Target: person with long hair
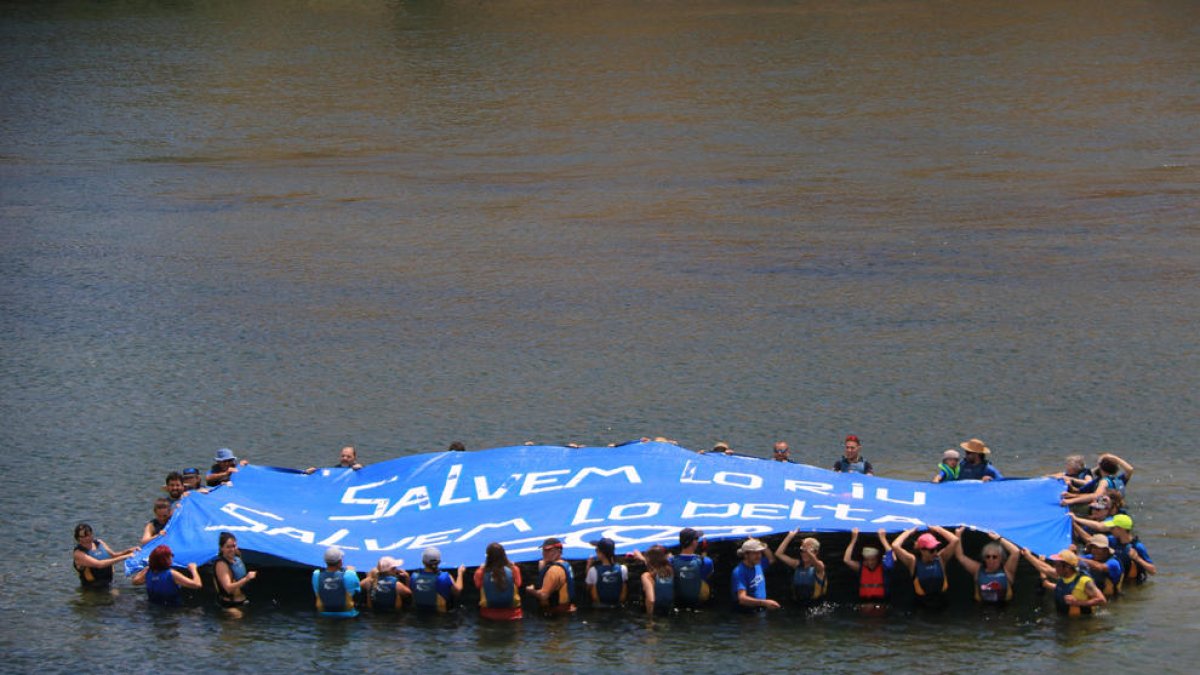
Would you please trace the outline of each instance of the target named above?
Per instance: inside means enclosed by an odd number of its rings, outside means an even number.
[[[172,515],[172,505],[170,500],[166,498],[159,498],[155,500],[153,508],[154,518],[147,522],[144,528],[141,540],[141,544],[145,544],[157,536],[163,531]]]
[[[78,523],[74,530],[74,538],[76,542],[73,552],[73,565],[78,574],[82,587],[90,589],[101,589],[109,587],[113,578],[113,566],[132,556],[136,552],[137,548],[130,548],[117,552],[110,548],[105,542],[94,535],[93,527],[86,523]]]
[[[487,544],[484,565],[477,568],[474,574],[474,584],[480,591],[480,616],[485,619],[501,621],[519,620],[523,618],[519,589],[522,583],[520,570],[516,565],[510,562],[503,546],[495,542]]]
[[[378,561],[377,566],[368,572],[367,576],[361,582],[361,588],[371,609],[378,612],[396,612],[402,609],[405,599],[412,596],[411,590],[408,585],[409,577],[408,573],[402,569],[403,560],[385,556]]]
[[[249,603],[242,589],[246,584],[254,580],[258,574],[254,571],[248,571],[241,557],[236,538],[232,533],[223,531],[219,535],[219,554],[213,564],[213,568],[216,584],[218,604],[224,608],[235,610]]]
[[[133,585],[145,585],[148,598],[151,603],[166,606],[182,606],[181,586],[194,590],[202,587],[197,565],[193,562],[188,564],[186,575],[173,568],[173,551],[165,544],[156,547],[148,557],[148,566],[135,574],[131,579]]]
[[[661,545],[656,545],[649,548],[644,555],[646,570],[641,576],[644,601],[647,614],[654,615],[669,615],[674,609],[674,600],[675,588],[674,569],[666,548]]]

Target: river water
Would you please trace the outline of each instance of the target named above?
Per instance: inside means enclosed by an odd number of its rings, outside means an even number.
[[[1100,3],[1068,1],[508,2],[6,2],[0,9],[0,460],[2,475],[0,670],[348,670],[667,670],[1004,671],[1137,667],[1190,672],[1199,636],[1198,501],[1188,468],[1197,457],[1200,289],[1200,5],[1190,0]],[[828,466],[846,433],[856,433],[880,475],[927,479],[942,450],[974,435],[987,440],[1002,471],[1019,477],[1059,470],[1067,453],[1116,452],[1136,465],[1130,510],[1162,573],[1089,621],[1063,622],[1035,600],[996,616],[963,606],[939,616],[861,617],[844,608],[750,619],[715,613],[651,623],[631,613],[488,627],[467,612],[445,621],[317,622],[305,607],[258,605],[240,622],[205,608],[154,614],[122,578],[116,596],[81,595],[68,559],[74,522],[87,519],[115,547],[134,543],[167,470],[206,465],[225,446],[258,463],[296,467],[330,462],[343,444],[356,444],[364,461],[442,449],[456,439],[473,449],[526,442],[599,444],[661,434],[697,449],[721,440],[766,457],[774,439],[788,439],[798,460]]]

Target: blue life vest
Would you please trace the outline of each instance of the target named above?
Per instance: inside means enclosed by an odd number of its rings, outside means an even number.
[[[1012,591],[1008,577],[1004,570],[1000,569],[995,572],[989,572],[981,565],[976,577],[975,599],[980,602],[990,604],[999,604],[1011,599]]]
[[[680,555],[672,558],[671,562],[674,572],[674,578],[675,594],[679,605],[683,607],[695,608],[708,599],[710,592],[707,581],[703,576],[704,560],[700,555]]]
[[[817,600],[824,595],[826,588],[826,578],[817,575],[817,567],[800,565],[794,571],[792,582],[793,596],[796,600],[803,601]]]
[[[96,568],[75,566],[82,586],[86,588],[106,588],[111,584],[113,577],[113,570],[111,566]],[[83,552],[87,555],[97,560],[105,560],[110,557],[99,539],[94,539],[93,549],[89,549],[77,544],[74,550]]]
[[[670,614],[674,607],[675,585],[674,577],[661,577],[656,575],[653,579],[654,583],[654,592],[655,596],[653,608],[655,614],[663,615]]]
[[[483,580],[480,606],[492,608],[517,608],[521,606],[520,596],[515,586],[512,569],[506,566],[503,570],[504,584],[497,585],[491,572],[485,569],[482,575]]]
[[[245,565],[241,557],[237,556],[232,563],[219,556],[214,563],[214,571],[216,565],[223,563],[229,567],[231,580],[235,582],[240,580],[246,576],[247,570]],[[218,600],[224,603],[230,603],[234,602],[232,594],[225,591],[217,581],[217,590]]]
[[[1134,547],[1140,543],[1137,537],[1132,538],[1130,542],[1122,544],[1110,533],[1109,538],[1110,546],[1114,552],[1114,557],[1119,561],[1127,579],[1142,583],[1148,578],[1148,572],[1132,559],[1130,552]]]
[[[145,586],[149,602],[166,606],[178,606],[182,604],[182,599],[179,588],[173,577],[171,568],[159,571],[148,570],[145,576]]]
[[[421,570],[412,574],[410,578],[414,606],[419,609],[445,611],[446,607],[446,600],[438,593],[438,582],[441,572]]]
[[[864,458],[860,456],[858,461],[851,463],[844,457],[838,459],[834,466],[835,471],[842,472],[848,472],[865,474],[867,472],[866,467],[867,462]]]
[[[918,558],[915,562],[913,579],[916,595],[920,598],[929,598],[939,596],[948,589],[948,581],[940,558],[936,558],[927,564]]]
[[[977,465],[966,461],[961,462],[959,466],[959,474],[958,478],[961,480],[981,480],[984,476],[992,475],[989,471],[991,465],[989,461],[985,459]]]
[[[147,524],[151,526],[153,535],[156,536],[161,533],[164,528],[166,524],[159,521],[155,518],[150,520]]]
[[[1103,571],[1097,571],[1089,566],[1081,566],[1085,574],[1092,578],[1098,587],[1107,597],[1111,598],[1121,591],[1122,586],[1125,576],[1125,568],[1117,556],[1113,555],[1104,562],[1105,567]],[[1095,557],[1090,554],[1084,558],[1095,561]],[[1116,571],[1116,580],[1112,577]]]
[[[344,570],[331,571],[327,570],[318,570],[316,582],[317,586],[317,609],[323,613],[336,613],[351,612],[354,608],[353,599],[346,585]]]
[[[378,578],[373,585],[369,598],[371,608],[377,611],[394,611],[400,608],[403,598],[397,592],[398,577],[391,575],[385,575]]]
[[[592,567],[596,570],[596,580],[595,589],[597,602],[605,606],[618,606],[622,600],[622,592],[626,586],[623,573],[623,565],[618,564],[606,565],[597,564]]]

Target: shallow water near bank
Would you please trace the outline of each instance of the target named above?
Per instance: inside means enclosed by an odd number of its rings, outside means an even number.
[[[1190,472],[1197,440],[1199,167],[1197,5],[1170,1],[1106,7],[1076,2],[691,2],[340,2],[8,3],[0,23],[0,436],[3,650],[6,670],[128,669],[130,664],[198,670],[219,662],[241,670],[448,668],[458,671],[684,668],[738,672],[793,666],[845,671],[1146,667],[1189,672],[1198,634],[1197,502]],[[964,606],[942,615],[867,619],[845,610],[746,618],[714,613],[653,622],[628,614],[490,627],[467,613],[448,622],[317,620],[300,605],[256,606],[239,622],[202,607],[156,613],[120,578],[116,597],[81,595],[69,565],[70,527],[84,519],[116,547],[134,542],[167,470],[208,465],[216,448],[231,447],[258,464],[303,467],[332,461],[342,444],[357,445],[364,461],[440,450],[456,439],[475,449],[527,442],[601,444],[664,434],[695,450],[722,440],[761,457],[782,437],[800,462],[831,465],[847,432],[857,434],[880,475],[927,480],[942,450],[972,436],[986,439],[1006,475],[1056,472],[1067,453],[1116,452],[1136,465],[1130,509],[1163,574],[1089,621],[1067,622],[1032,608],[991,618]]]

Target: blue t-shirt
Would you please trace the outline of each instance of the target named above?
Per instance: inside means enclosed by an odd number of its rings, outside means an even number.
[[[735,604],[737,604],[740,591],[745,591],[748,597],[759,599],[767,599],[765,574],[768,564],[767,559],[762,559],[756,566],[750,567],[743,562],[736,565],[732,573],[731,582],[731,588]],[[755,609],[738,605],[745,610]]]

